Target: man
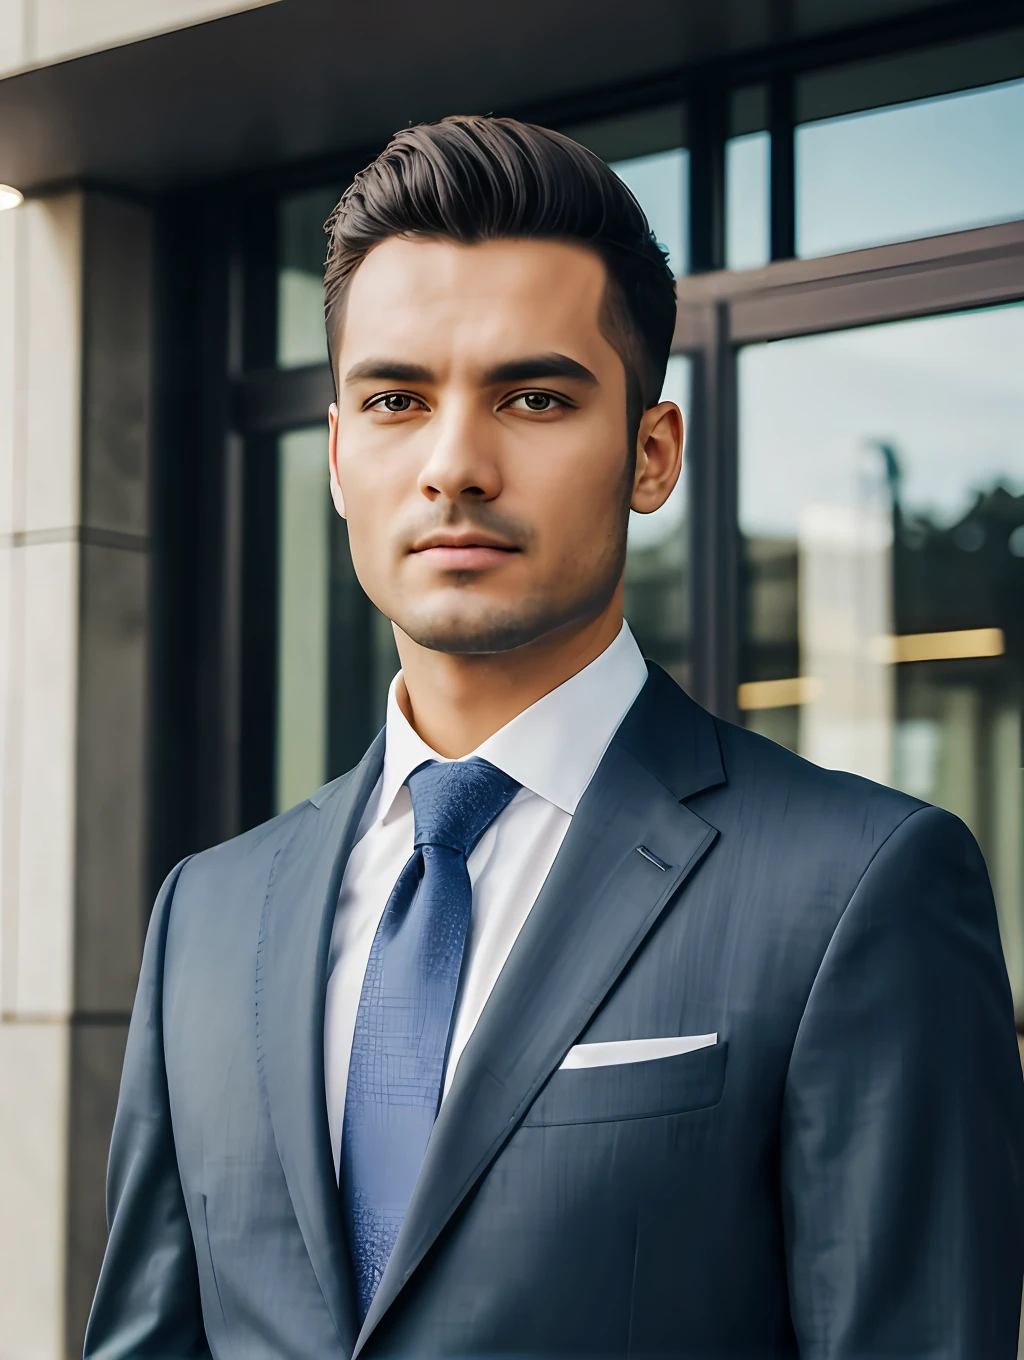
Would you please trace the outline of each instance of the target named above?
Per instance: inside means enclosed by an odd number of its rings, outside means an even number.
[[[345,194],[333,218],[324,293],[338,403],[330,409],[330,483],[363,588],[393,623],[403,669],[392,685],[386,726],[358,767],[286,814],[175,869],[152,914],[109,1162],[110,1239],[85,1347],[93,1357],[451,1355],[1010,1359],[1015,1354],[1022,1271],[1024,1092],[992,898],[978,847],[957,819],[883,787],[816,767],[699,709],[659,668],[645,665],[621,616],[627,516],[662,506],[680,474],[681,413],[659,398],[675,319],[673,280],[637,204],[603,164],[563,136],[506,120],[462,118],[402,131]]]

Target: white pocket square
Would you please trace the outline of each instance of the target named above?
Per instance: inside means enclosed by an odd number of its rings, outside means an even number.
[[[641,1062],[676,1056],[718,1044],[718,1033],[702,1035],[639,1039],[578,1044],[570,1049],[558,1070],[570,1070]]]

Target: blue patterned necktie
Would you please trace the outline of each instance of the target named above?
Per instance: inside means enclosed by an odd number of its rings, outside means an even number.
[[[401,1227],[439,1108],[455,1001],[471,914],[472,892],[466,859],[491,823],[511,801],[521,785],[489,763],[478,758],[452,763],[428,762],[405,780],[412,798],[415,826],[414,851],[395,884],[374,939],[361,990],[348,1075],[341,1150],[341,1178],[361,1315],[366,1316]]]

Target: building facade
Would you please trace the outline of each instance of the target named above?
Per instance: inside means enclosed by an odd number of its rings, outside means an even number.
[[[651,0],[519,4],[513,14],[446,0],[426,10],[398,0],[370,8],[324,0],[149,0],[0,0],[0,180],[25,193],[23,206],[0,214],[0,1360],[46,1360],[78,1354],[105,1236],[102,1175],[149,904],[162,878],[180,857],[258,823],[354,764],[379,725],[397,658],[389,627],[361,592],[327,491],[325,411],[333,393],[322,327],[323,222],[344,186],[399,125],[456,111],[506,111],[564,129],[610,162],[643,204],[679,278],[679,321],[665,389],[687,414],[686,477],[663,510],[630,523],[626,613],[642,646],[708,707],[826,765],[853,770],[954,810],[975,831],[990,866],[1014,998],[1024,1008],[1024,32],[1018,7],[996,2],[729,0],[715,7]]]

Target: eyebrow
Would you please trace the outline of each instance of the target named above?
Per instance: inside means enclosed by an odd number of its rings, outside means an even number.
[[[426,366],[384,358],[370,358],[356,364],[348,370],[345,379],[346,384],[368,379],[383,381],[412,383],[417,382],[432,382],[436,376]]]
[[[534,379],[563,378],[597,385],[598,379],[591,370],[566,355],[551,352],[507,361],[489,368],[483,375],[485,385],[530,381]],[[367,380],[408,383],[435,381],[435,375],[427,366],[386,358],[369,358],[351,366],[345,377],[346,384]]]
[[[569,357],[555,352],[519,358],[496,365],[485,372],[483,381],[488,385],[516,382],[525,382],[533,379],[556,378],[571,379],[597,385],[599,380],[590,369]]]

